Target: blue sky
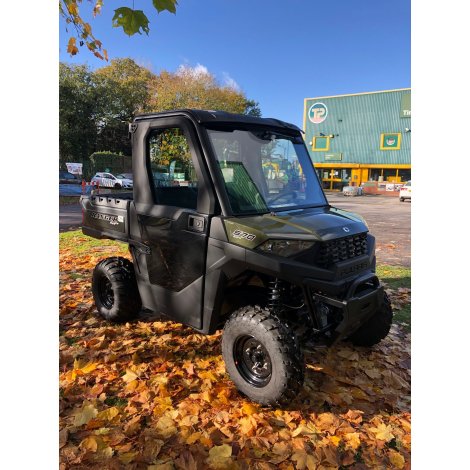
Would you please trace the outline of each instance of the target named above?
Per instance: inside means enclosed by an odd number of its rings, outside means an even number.
[[[288,1],[240,0],[180,0],[176,15],[165,12],[158,15],[151,5],[151,0],[135,0],[135,8],[144,10],[150,20],[150,35],[126,36],[121,29],[111,27],[112,10],[121,6],[133,6],[130,0],[105,1],[102,14],[90,22],[96,35],[108,50],[109,58],[130,57],[157,73],[163,69],[174,71],[182,64],[194,67],[199,64],[205,67],[223,83],[233,80],[248,97],[259,102],[263,116],[279,118],[302,126],[304,98],[310,97],[410,87],[410,0],[379,1],[375,0],[292,0]],[[66,51],[67,40],[64,24],[60,25],[60,60],[75,63],[87,63],[93,68],[105,65],[103,61],[94,58],[84,49],[72,59]],[[84,2],[83,13],[90,5]]]

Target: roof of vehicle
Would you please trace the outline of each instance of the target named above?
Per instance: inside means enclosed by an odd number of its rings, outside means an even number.
[[[277,127],[286,128],[303,132],[300,128],[293,124],[272,118],[263,118],[240,114],[229,113],[224,111],[210,110],[180,109],[176,110],[154,113],[147,113],[138,115],[134,118],[134,122],[150,119],[156,117],[168,117],[178,115],[185,115],[195,120],[199,123],[241,123],[263,125],[273,127]]]

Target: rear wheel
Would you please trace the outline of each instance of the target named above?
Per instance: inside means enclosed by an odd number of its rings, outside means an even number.
[[[291,401],[299,392],[302,386],[304,378],[304,363],[302,354],[292,331],[269,313],[269,311],[260,307],[246,306],[235,311],[230,317],[225,325],[222,338],[222,352],[227,371],[237,388],[250,399],[264,405],[284,404]]]
[[[96,306],[100,315],[109,321],[118,322],[122,322],[130,320],[136,317],[141,308],[141,301],[137,286],[133,265],[129,260],[121,257],[112,257],[104,260],[97,264],[93,272],[92,285],[93,294]]]
[[[378,343],[387,336],[390,330],[392,322],[393,314],[390,301],[386,293],[384,293],[384,299],[381,308],[364,324],[348,338],[354,345],[370,347]]]

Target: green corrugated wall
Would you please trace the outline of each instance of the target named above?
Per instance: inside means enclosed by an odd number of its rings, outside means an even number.
[[[411,164],[410,140],[411,132],[405,132],[405,128],[411,129],[411,117],[400,118],[401,110],[402,95],[411,93],[411,89],[404,89],[371,93],[330,97],[310,98],[305,100],[304,121],[305,140],[314,163],[333,163],[325,159],[325,154],[334,153],[342,153],[342,160],[335,163],[387,164]],[[397,133],[401,133],[401,150],[380,150],[380,138],[382,133]],[[328,109],[327,117],[322,123],[314,124],[308,118],[308,111],[311,105],[317,102],[324,103]],[[321,133],[326,135],[335,134],[335,138],[330,139],[330,147],[328,151],[312,151],[311,141],[313,136],[317,136]]]

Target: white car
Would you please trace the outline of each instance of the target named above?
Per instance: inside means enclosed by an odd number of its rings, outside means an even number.
[[[411,202],[411,181],[412,180],[408,181],[400,188],[399,198],[400,202],[402,202],[406,199],[410,199]]]
[[[110,173],[98,172],[91,180],[92,183],[98,183],[100,187],[116,188],[133,189],[133,180],[128,178],[124,178],[122,174],[120,179]]]

